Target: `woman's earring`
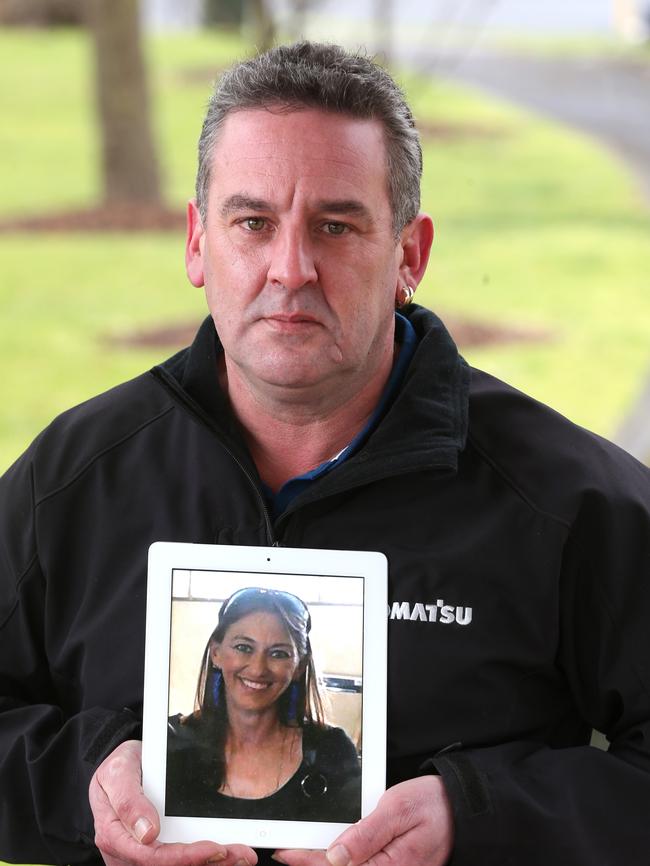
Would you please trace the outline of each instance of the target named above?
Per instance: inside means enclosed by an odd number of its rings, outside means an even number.
[[[298,703],[299,687],[298,683],[293,681],[289,689],[289,694],[287,712],[287,720],[291,723],[295,723],[297,720],[297,707]]]
[[[212,687],[212,691],[213,705],[215,708],[218,706],[220,697],[220,692],[222,680],[222,673],[220,669],[215,667],[213,668]]]
[[[399,309],[411,303],[415,293],[415,289],[406,284],[399,289],[395,305],[397,309]]]

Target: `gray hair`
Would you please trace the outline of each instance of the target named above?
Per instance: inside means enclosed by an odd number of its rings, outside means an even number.
[[[339,46],[304,41],[295,44],[278,46],[259,56],[239,63],[227,70],[217,83],[209,103],[199,142],[199,157],[196,184],[196,201],[205,224],[210,180],[210,163],[219,132],[228,114],[240,110],[278,106],[290,111],[310,107],[343,114],[360,119],[376,119],[382,123],[386,143],[388,191],[396,234],[417,215],[420,205],[420,182],[422,171],[422,151],[411,111],[400,88],[385,70],[367,56],[349,53]]]

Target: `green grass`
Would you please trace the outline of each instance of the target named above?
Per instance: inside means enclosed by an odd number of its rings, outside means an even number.
[[[462,89],[409,78],[404,81],[419,119],[484,129],[484,134],[426,138],[423,206],[434,216],[437,232],[430,269],[417,298],[444,313],[546,329],[554,339],[465,350],[468,359],[556,407],[579,423],[612,435],[650,360],[649,217],[629,175],[611,155],[581,136]],[[0,468],[9,464],[55,413],[143,370],[173,350],[116,350],[105,337],[139,327],[200,320],[205,308],[200,291],[191,287],[183,274],[183,235],[53,235],[0,233],[0,357],[3,373],[0,425]],[[100,193],[92,99],[91,53],[79,33],[0,33],[0,217],[91,205]],[[152,93],[168,203],[180,207],[193,190],[196,144],[211,78],[231,57],[247,52],[243,43],[213,33],[195,37],[165,37],[147,45],[152,72]]]
[[[115,348],[108,338],[159,322],[202,320],[205,307],[201,290],[193,288],[186,280],[182,266],[183,248],[182,237],[71,236],[63,238],[52,236],[0,235],[0,257],[4,281],[0,291],[0,303],[4,312],[1,328],[5,375],[3,386],[3,409],[0,418],[4,463],[18,452],[50,418],[62,410],[153,365],[172,350]],[[30,262],[27,279],[24,263]]]
[[[650,45],[626,41],[623,37],[614,33],[610,36],[590,35],[586,36],[578,35],[559,36],[555,34],[551,35],[537,35],[507,34],[499,35],[488,41],[487,45],[501,50],[541,57],[575,59],[605,58],[611,60],[644,64],[650,63]]]

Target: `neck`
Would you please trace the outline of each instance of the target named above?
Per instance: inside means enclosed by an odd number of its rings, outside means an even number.
[[[274,708],[271,708],[267,713],[228,711],[228,740],[234,748],[242,747],[255,746],[273,739],[282,731],[283,727],[278,718]]]
[[[272,490],[277,491],[287,480],[310,470],[330,459],[343,449],[366,424],[378,403],[392,368],[394,353],[390,350],[383,359],[375,374],[365,382],[352,384],[347,388],[339,388],[320,391],[309,389],[254,388],[240,378],[237,371],[225,362],[222,366],[220,378],[223,389],[228,393],[232,409],[240,424],[248,446],[261,478]]]
[[[302,760],[302,732],[299,728],[283,726],[279,722],[275,713],[258,715],[256,723],[252,724],[252,714],[235,714],[229,721],[228,733],[224,749],[225,771],[219,790],[228,796],[242,798],[258,799],[273,794],[296,772]]]

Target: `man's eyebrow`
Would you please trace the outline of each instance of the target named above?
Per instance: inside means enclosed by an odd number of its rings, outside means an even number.
[[[317,204],[317,209],[324,212],[344,215],[359,216],[371,220],[372,216],[370,211],[362,202],[352,199],[350,200],[320,200]]]
[[[371,211],[361,202],[354,199],[348,199],[334,200],[324,199],[316,202],[316,211],[339,215],[347,215],[360,217],[373,222]],[[255,212],[268,212],[273,210],[272,204],[265,200],[251,197],[237,192],[225,199],[220,208],[221,215],[225,217],[234,212],[242,211]]]
[[[270,203],[264,200],[254,198],[241,194],[234,194],[225,199],[221,206],[221,215],[226,216],[233,212],[240,211],[262,212],[272,210]]]

